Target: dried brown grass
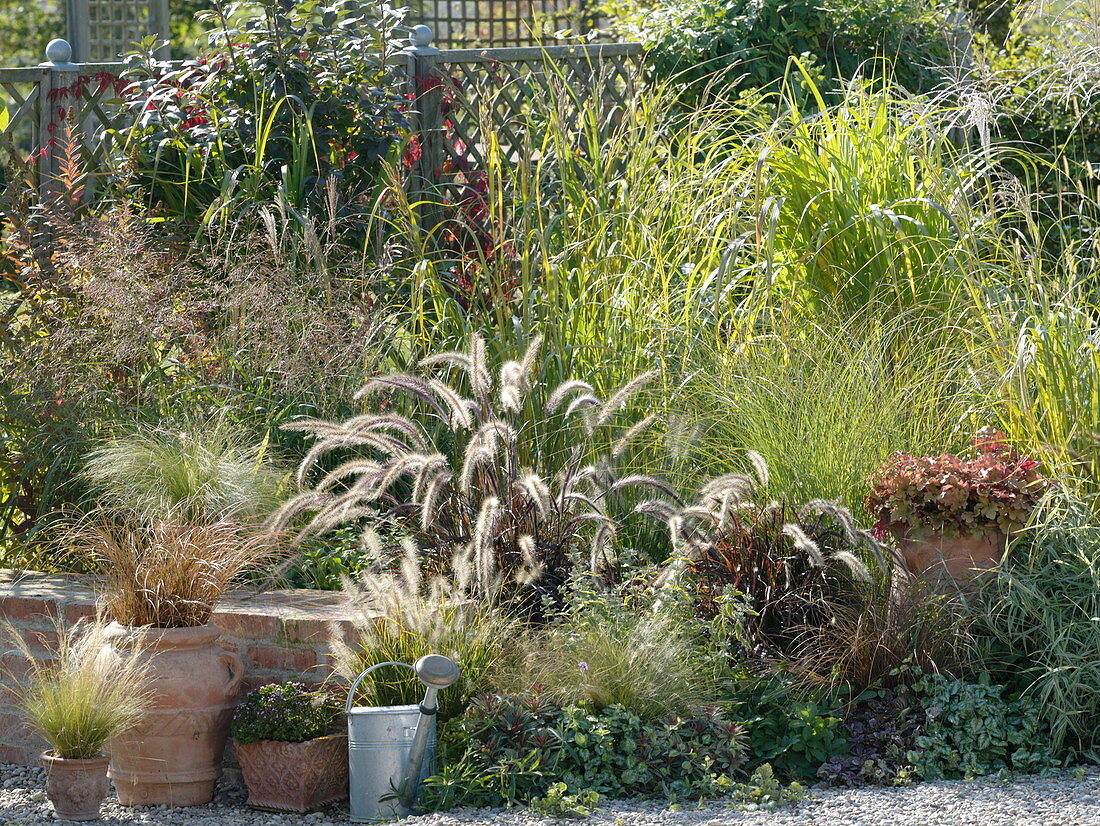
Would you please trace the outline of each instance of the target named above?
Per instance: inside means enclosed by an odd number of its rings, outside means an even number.
[[[900,573],[858,586],[850,602],[832,604],[829,622],[802,629],[791,662],[791,670],[810,683],[842,684],[858,692],[876,685],[895,685],[918,673],[955,673],[968,666],[974,642],[970,629],[972,621],[959,597],[939,593],[927,583]]]
[[[83,522],[68,535],[74,550],[91,555],[104,577],[102,596],[105,607],[113,619],[124,625],[166,628],[195,627],[209,622],[214,609],[221,598],[244,574],[277,553],[278,544],[272,536],[244,534],[236,523],[175,524],[170,520],[158,520],[141,526],[119,522],[102,516],[93,516]]]

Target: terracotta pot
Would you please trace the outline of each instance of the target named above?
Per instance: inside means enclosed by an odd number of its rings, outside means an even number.
[[[948,537],[944,537],[935,531],[917,531],[909,530],[894,532],[907,569],[911,574],[942,584],[953,583],[957,586],[967,586],[994,567],[1002,558],[1006,545],[1006,536],[996,528],[985,532]]]
[[[113,622],[106,631],[109,651],[117,652],[138,645],[145,651],[152,677],[154,697],[152,707],[135,729],[107,744],[111,759],[109,777],[114,781],[122,806],[153,805],[186,806],[205,804],[212,799],[215,780],[220,776],[222,758],[244,668],[238,656],[216,645],[220,630],[213,624],[190,628],[169,629],[125,627]]]
[[[109,790],[107,772],[109,758],[105,756],[88,759],[66,759],[54,756],[48,752],[41,755],[41,762],[46,772],[46,795],[53,805],[57,819],[69,821],[92,821],[100,819],[100,807]]]
[[[348,755],[346,734],[300,742],[262,741],[236,746],[238,759],[249,794],[247,804],[253,808],[277,811],[306,813],[348,797]]]

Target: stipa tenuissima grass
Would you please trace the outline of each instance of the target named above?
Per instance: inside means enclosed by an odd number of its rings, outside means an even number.
[[[54,756],[66,759],[92,759],[100,756],[106,743],[134,726],[153,703],[152,680],[149,672],[147,652],[138,646],[116,657],[107,655],[106,620],[102,617],[66,627],[58,621],[52,634],[55,641],[48,659],[36,652],[15,627],[7,623],[0,624],[0,650],[6,641],[14,644],[14,659],[26,665],[21,674],[0,666],[0,675],[10,679],[12,698],[24,715],[30,728],[48,742]]]
[[[645,486],[675,500],[675,493],[659,480],[642,476],[618,477],[610,467],[654,420],[651,416],[629,427],[612,444],[609,457],[593,460],[596,431],[617,433],[617,416],[653,374],[638,376],[604,401],[589,383],[572,378],[546,391],[538,385],[536,373],[540,341],[536,338],[520,359],[507,361],[496,372],[489,370],[483,340],[473,335],[465,352],[444,352],[422,360],[420,372],[375,377],[357,393],[359,400],[406,395],[411,404],[400,412],[371,412],[340,423],[306,419],[288,426],[314,435],[318,440],[298,467],[298,484],[304,489],[275,515],[274,527],[280,531],[308,520],[298,536],[314,535],[353,521],[389,522],[416,539],[421,548],[446,564],[457,552],[470,558],[480,596],[491,595],[497,572],[520,582],[561,581],[587,546],[587,564],[596,574],[613,562],[612,543],[619,522],[608,509],[609,494]],[[573,448],[563,455],[543,449],[539,434],[555,427],[574,433]],[[348,457],[307,487],[319,463],[338,453]]]

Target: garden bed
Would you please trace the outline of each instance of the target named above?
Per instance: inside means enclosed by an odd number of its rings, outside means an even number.
[[[1021,12],[1002,48],[993,21],[974,18],[974,38],[938,3],[904,0],[892,11],[858,0],[810,15],[817,46],[765,22],[784,4],[761,0],[754,15],[713,14],[711,0],[628,0],[614,30],[646,45],[563,45],[550,51],[439,53],[419,26],[401,55],[402,12],[384,4],[287,2],[222,16],[183,67],[136,54],[122,79],[60,63],[28,70],[44,84],[11,117],[37,117],[39,151],[6,165],[0,282],[0,567],[72,573],[0,575],[0,762],[33,766],[48,743],[46,796],[60,815],[90,815],[113,779],[115,821],[278,820],[242,814],[232,769],[208,806],[236,743],[253,805],[295,812],[319,807],[344,790],[345,757],[381,744],[344,733],[346,714],[391,722],[407,754],[386,778],[349,772],[356,820],[394,809],[433,811],[432,824],[584,816],[616,823],[1100,823],[1094,772],[1038,778],[1100,756],[1100,307],[1097,118],[1063,114],[1100,111],[1076,78],[1098,77],[1095,13],[1067,12],[1056,39]],[[5,804],[32,821],[48,813],[37,773],[12,771]],[[114,101],[94,160],[82,148],[93,85]],[[415,785],[432,730],[438,771]],[[239,593],[255,582],[318,591]],[[738,80],[739,65],[756,48],[764,57]],[[1024,780],[961,783],[1003,772]],[[309,818],[347,820],[344,808]]]
[[[844,826],[920,826],[935,822],[946,826],[997,824],[1001,826],[1089,826],[1100,823],[1100,781],[1094,768],[1085,773],[1043,777],[924,783],[899,788],[813,789],[803,801],[778,810],[742,809],[720,800],[697,808],[685,805],[674,807],[661,803],[613,802],[594,811],[588,819],[591,823],[621,826],[714,826],[733,824]],[[274,815],[245,808],[238,792],[223,787],[211,805],[182,809],[120,807],[113,793],[104,806],[105,824],[146,823],[198,826],[202,824],[284,824],[288,826],[324,826],[347,823],[346,807],[335,807],[309,815]],[[6,765],[0,767],[0,805],[5,825],[55,823],[44,792],[42,770]],[[530,826],[556,821],[523,809],[510,811],[467,809],[410,818],[407,826],[456,826],[473,823],[493,823],[502,826]]]

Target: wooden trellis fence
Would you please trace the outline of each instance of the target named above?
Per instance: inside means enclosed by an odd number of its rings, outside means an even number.
[[[610,44],[490,49],[439,50],[431,47],[431,33],[420,27],[413,34],[411,47],[406,49],[407,75],[415,90],[416,108],[412,130],[417,144],[410,176],[410,188],[427,190],[456,174],[485,166],[484,148],[488,130],[493,132],[508,160],[517,161],[524,150],[521,144],[524,119],[536,110],[536,99],[555,101],[557,119],[566,124],[576,124],[582,109],[596,107],[604,119],[612,118],[625,106],[642,78],[644,52],[640,44]]]
[[[437,42],[443,47],[450,49],[469,47],[510,47],[544,45],[555,31],[567,30],[579,34],[587,33],[596,23],[589,0],[421,0],[412,4],[410,22],[428,25],[434,31]]]
[[[46,49],[47,62],[32,68],[0,68],[0,88],[8,105],[8,120],[2,133],[12,150],[31,162],[41,189],[56,175],[61,157],[70,136],[86,169],[93,175],[106,173],[110,148],[110,136],[99,127],[104,124],[117,124],[122,112],[120,99],[122,63],[73,63],[71,46],[65,40],[53,40]]]
[[[66,0],[67,24],[75,61],[80,63],[113,61],[133,49],[133,44],[152,34],[166,40],[169,36],[169,0]],[[168,59],[167,47],[162,47],[158,54],[161,59]]]
[[[644,53],[640,44],[612,44],[494,49],[439,50],[431,46],[432,33],[421,25],[414,30],[411,46],[393,58],[404,65],[410,96],[415,99],[411,144],[417,148],[409,172],[409,186],[414,190],[427,189],[452,174],[484,165],[483,149],[487,132],[492,129],[508,157],[518,160],[520,127],[539,96],[556,101],[562,120],[575,123],[581,109],[596,105],[607,118],[623,107],[640,79]],[[40,189],[48,185],[71,141],[79,153],[86,172],[94,178],[110,174],[110,130],[125,135],[130,115],[119,96],[124,84],[118,79],[124,67],[121,63],[71,63],[71,47],[64,41],[53,41],[47,49],[48,62],[37,67],[0,69],[0,89],[9,101],[9,119],[1,135],[35,163]]]

